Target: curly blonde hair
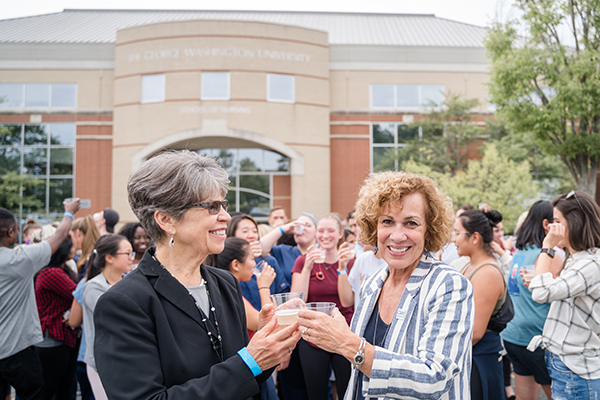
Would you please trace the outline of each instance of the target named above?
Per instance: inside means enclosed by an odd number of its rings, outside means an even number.
[[[387,205],[401,204],[405,196],[415,193],[421,193],[426,201],[426,221],[427,227],[425,235],[425,250],[435,252],[439,250],[450,241],[453,222],[452,201],[443,194],[439,188],[431,179],[421,175],[403,172],[387,172],[377,173],[366,179],[361,188],[356,206],[355,216],[359,231],[359,239],[362,243],[377,247],[377,233],[378,219]]]

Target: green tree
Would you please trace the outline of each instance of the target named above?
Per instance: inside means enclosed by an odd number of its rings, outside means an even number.
[[[20,204],[25,208],[40,209],[44,207],[44,203],[38,199],[35,195],[27,195],[23,194],[30,188],[34,188],[45,184],[44,180],[32,178],[27,176],[20,175],[18,172],[12,171],[4,172],[0,177],[0,207],[8,209],[14,212],[18,211]]]
[[[396,156],[400,160],[414,159],[417,154],[419,164],[426,165],[439,172],[448,172],[454,175],[467,166],[468,159],[478,155],[478,148],[482,140],[486,138],[485,127],[473,122],[475,110],[480,104],[477,99],[464,99],[459,94],[448,93],[444,102],[440,105],[430,103],[426,114],[423,119],[411,124],[410,130],[405,128],[406,134],[402,135],[403,132],[398,131],[399,139],[403,139],[407,146],[400,148],[397,155],[390,152],[389,159],[384,161],[382,166],[388,168],[393,165],[393,160]],[[421,135],[416,134],[420,128]]]
[[[565,165],[580,189],[595,197],[596,187],[596,176],[600,161],[600,48],[600,0],[517,0],[517,5],[523,12],[523,17],[504,24],[496,23],[490,28],[486,43],[488,57],[491,63],[489,90],[491,101],[496,104],[498,114],[506,120],[517,134],[532,132],[541,148],[549,154],[557,155]]]
[[[505,229],[508,233],[513,230],[519,215],[529,207],[538,196],[538,186],[532,178],[529,162],[525,161],[518,163],[510,160],[504,155],[500,154],[494,144],[487,144],[481,160],[473,159],[469,160],[466,169],[457,172],[454,176],[448,172],[444,173],[437,171],[426,165],[418,164],[413,160],[403,163],[404,170],[429,176],[439,184],[443,192],[453,199],[454,204],[458,205],[467,204],[475,205],[484,202],[503,213]]]

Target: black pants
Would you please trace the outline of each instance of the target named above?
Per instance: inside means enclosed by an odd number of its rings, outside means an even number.
[[[300,359],[306,385],[308,398],[310,400],[329,400],[329,389],[330,365],[333,369],[335,374],[337,391],[340,398],[343,398],[349,382],[351,371],[351,364],[347,359],[340,355],[334,353],[330,353],[318,348],[312,346],[302,339],[298,343]]]
[[[299,350],[298,346],[293,351],[288,368],[278,373],[279,388],[279,397],[283,400],[307,400],[305,382],[299,357]]]
[[[16,393],[20,400],[42,400],[44,383],[42,367],[38,354],[33,346],[24,350],[7,358],[0,360],[0,393],[5,394],[9,385],[15,388]]]
[[[77,362],[77,349],[64,345],[47,348],[38,347],[37,349],[42,364],[44,381],[44,400],[50,400],[54,395],[54,400],[72,400],[72,387],[75,377]]]

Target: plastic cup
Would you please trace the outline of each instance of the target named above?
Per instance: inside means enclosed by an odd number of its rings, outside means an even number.
[[[305,307],[304,300],[304,292],[290,292],[288,293],[282,293],[271,295],[271,299],[275,307],[275,315],[279,325],[288,325],[298,321],[298,314],[299,310]]]
[[[255,265],[253,273],[258,278],[262,272],[265,262],[266,261],[262,260]]]
[[[533,278],[535,275],[535,270],[533,269],[521,269],[521,270],[523,273],[522,279],[526,282],[530,282]]]
[[[260,244],[261,243],[257,241],[252,243],[251,242],[251,247],[252,253],[254,257],[260,257],[262,254],[262,249]]]
[[[334,308],[336,307],[336,304],[331,302],[313,302],[309,303],[306,303],[306,307],[308,310],[325,313],[326,314],[330,316],[332,316]]]
[[[321,254],[319,258],[318,258],[313,262],[318,263],[323,263],[325,262],[326,252],[325,250],[321,250]]]
[[[294,225],[294,233],[299,235],[303,233],[306,226],[299,224],[298,225]]]

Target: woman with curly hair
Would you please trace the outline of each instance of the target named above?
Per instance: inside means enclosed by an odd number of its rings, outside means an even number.
[[[401,172],[383,172],[367,179],[360,191],[355,214],[361,243],[377,246],[388,266],[365,279],[360,291],[360,300],[349,328],[343,314],[335,310],[333,318],[323,313],[306,310],[299,311],[299,320],[303,339],[316,345],[326,351],[340,354],[354,364],[346,399],[362,399],[371,397],[461,399],[469,398],[469,384],[474,303],[472,287],[464,276],[435,259],[430,252],[436,252],[449,241],[453,217],[450,202],[430,179],[423,176]]]

